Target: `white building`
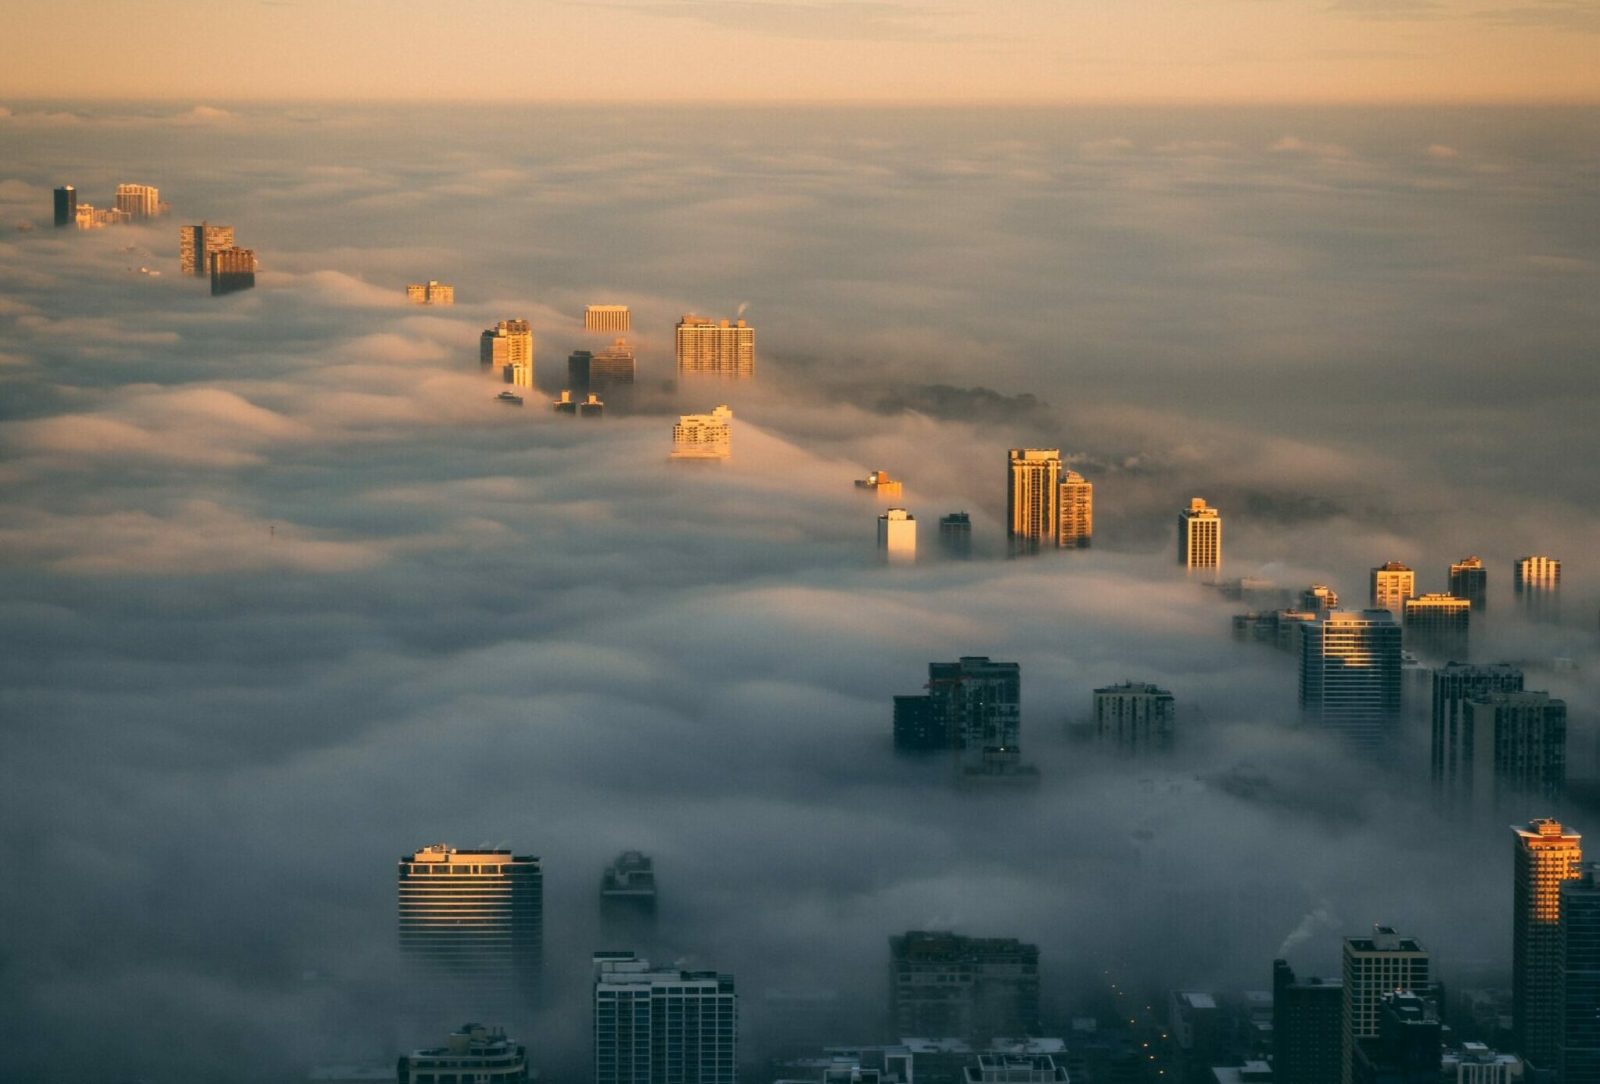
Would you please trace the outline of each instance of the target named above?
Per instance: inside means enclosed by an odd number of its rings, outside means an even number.
[[[1179,515],[1177,562],[1189,569],[1220,569],[1222,562],[1222,523],[1219,511],[1208,505],[1204,499],[1195,496]]]
[[[727,405],[719,405],[709,414],[682,415],[673,430],[673,449],[670,458],[685,460],[720,460],[731,456],[731,421],[733,414]]]
[[[733,977],[708,971],[659,970],[630,952],[607,952],[594,955],[593,1024],[595,1084],[736,1084],[737,999]]]
[[[728,320],[715,321],[693,314],[685,314],[677,325],[675,343],[678,375],[683,376],[702,375],[741,378],[754,376],[754,330],[743,319],[732,322]]]
[[[904,508],[891,508],[877,518],[877,548],[883,559],[892,564],[908,564],[915,562],[917,539],[915,518]]]

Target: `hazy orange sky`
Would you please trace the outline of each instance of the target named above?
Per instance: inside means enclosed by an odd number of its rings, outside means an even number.
[[[7,97],[280,99],[284,98],[773,100],[794,99],[1107,101],[1112,100],[1592,100],[1600,97],[1600,0],[992,0],[423,0],[57,0],[13,6],[0,47],[0,95]]]

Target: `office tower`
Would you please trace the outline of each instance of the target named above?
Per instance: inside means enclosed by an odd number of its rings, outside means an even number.
[[[890,938],[890,1020],[896,1036],[932,1036],[984,1041],[997,1037],[1039,1035],[1039,948],[1012,938],[970,938],[947,932],[910,931]]]
[[[1402,936],[1390,927],[1374,925],[1372,936],[1345,938],[1342,952],[1341,1077],[1343,1084],[1353,1084],[1356,1040],[1376,1037],[1382,996],[1397,991],[1423,992],[1432,990],[1429,954],[1416,939]]]
[[[741,319],[731,324],[727,319],[716,322],[694,314],[684,314],[676,329],[676,348],[677,370],[680,377],[703,375],[734,378],[753,377],[755,357],[754,352],[755,330]]]
[[[398,866],[399,943],[403,954],[426,972],[428,984],[454,984],[464,989],[472,1007],[516,1009],[536,994],[542,959],[542,870],[538,857],[514,854],[506,849],[462,850],[438,843],[400,858]]]
[[[1536,818],[1523,827],[1512,826],[1514,845],[1513,920],[1513,1030],[1516,1051],[1536,1068],[1553,1071],[1557,1067],[1562,1040],[1564,1008],[1560,983],[1561,961],[1561,883],[1580,877],[1581,837],[1552,818]]]
[[[732,412],[725,404],[717,406],[710,414],[682,415],[673,430],[673,447],[671,458],[681,460],[722,460],[731,456],[731,426]]]
[[[1444,594],[1430,593],[1404,600],[1404,636],[1407,647],[1421,655],[1441,660],[1465,660],[1468,656],[1471,604],[1469,600]]]
[[[233,248],[235,244],[234,228],[230,226],[215,226],[203,222],[197,225],[185,225],[179,228],[180,250],[180,273],[196,277],[205,277],[210,273],[213,254],[223,250]]]
[[[115,205],[117,209],[133,218],[155,217],[162,212],[158,189],[153,186],[125,183],[118,183],[115,195]]]
[[[969,514],[965,511],[948,513],[939,519],[939,540],[941,549],[946,557],[957,559],[968,559],[972,556],[971,523]]]
[[[636,379],[636,358],[625,339],[617,338],[608,349],[593,353],[589,363],[589,389],[603,395],[615,395],[633,386]]]
[[[231,247],[216,251],[211,256],[210,263],[211,295],[216,296],[252,288],[255,284],[256,261],[253,250]]]
[[[1357,1040],[1353,1076],[1355,1084],[1439,1084],[1441,1059],[1441,1026],[1433,1007],[1415,993],[1395,990],[1380,997],[1377,1036]]]
[[[1338,608],[1339,598],[1337,592],[1326,584],[1313,584],[1302,592],[1300,610],[1319,615],[1323,615]]]
[[[577,416],[584,418],[598,418],[603,417],[605,404],[592,392],[587,395],[583,401],[577,404]]]
[[[896,499],[902,496],[903,486],[901,481],[893,479],[885,471],[872,471],[863,479],[854,480],[854,488],[871,494],[880,499]]]
[[[1487,573],[1483,562],[1478,556],[1469,556],[1449,565],[1448,580],[1449,594],[1458,598],[1466,598],[1471,604],[1471,608],[1476,611],[1482,611],[1486,607]]]
[[[1218,510],[1207,505],[1203,498],[1195,497],[1178,516],[1178,563],[1189,569],[1220,569],[1222,561],[1222,524]]]
[[[1523,671],[1508,664],[1472,665],[1461,662],[1453,662],[1431,672],[1432,719],[1431,768],[1434,781],[1452,795],[1468,796],[1474,785],[1477,748],[1476,734],[1465,723],[1463,706],[1466,701],[1494,693],[1520,692],[1523,688]],[[1491,750],[1487,747],[1482,751],[1486,762],[1492,764]]]
[[[425,283],[414,283],[406,285],[407,301],[413,304],[440,305],[454,305],[454,292],[453,285],[440,283],[435,280],[429,280]]]
[[[1563,1023],[1559,1078],[1565,1084],[1600,1084],[1600,877],[1594,864],[1582,863],[1577,877],[1560,882],[1560,988],[1563,999]]]
[[[637,851],[626,851],[619,855],[603,872],[600,887],[600,915],[604,935],[611,944],[642,944],[654,933],[657,907],[657,888],[652,858]]]
[[[1543,806],[1564,796],[1566,769],[1567,708],[1564,701],[1551,698],[1547,692],[1518,691],[1480,694],[1462,704],[1462,728],[1473,746],[1471,793],[1503,800],[1514,796]]]
[[[500,370],[503,381],[508,384],[518,387],[529,389],[534,387],[533,369],[531,364],[523,362],[511,362],[504,365]]]
[[[1008,537],[1012,554],[1031,553],[1055,544],[1059,525],[1057,503],[1059,496],[1061,464],[1059,449],[1014,448],[1009,450],[1008,505]]]
[[[567,383],[571,390],[578,394],[587,394],[590,388],[592,352],[585,349],[578,349],[569,354],[567,372]]]
[[[964,657],[953,663],[929,663],[928,692],[921,696],[895,696],[895,746],[900,752],[945,749],[981,751],[986,748],[1017,748],[1020,738],[1020,664],[993,661],[987,657]]]
[[[449,1036],[444,1047],[416,1050],[398,1060],[397,1084],[434,1084],[439,1081],[470,1081],[474,1084],[516,1084],[530,1080],[525,1047],[507,1038],[504,1028],[469,1023]]]
[[[1167,1008],[1167,1028],[1175,1045],[1181,1080],[1194,1084],[1219,1084],[1211,1069],[1227,1058],[1224,1023],[1215,995],[1207,992],[1174,990],[1169,993]]]
[[[603,304],[585,306],[584,323],[585,331],[618,332],[628,332],[631,328],[630,310],[626,305]]]
[[[1359,612],[1335,611],[1318,620],[1301,623],[1299,703],[1305,719],[1364,747],[1375,747],[1392,729],[1401,709],[1401,627],[1387,610],[1371,609]]]
[[[507,383],[530,388],[535,386],[535,345],[530,322],[524,319],[500,320],[495,327],[482,330],[480,337],[480,367],[500,374]]]
[[[1312,977],[1298,981],[1293,970],[1285,960],[1278,959],[1273,964],[1273,1084],[1340,1084],[1343,991],[1340,982]]]
[[[1415,575],[1413,570],[1401,563],[1392,561],[1370,569],[1370,606],[1375,609],[1386,609],[1397,618],[1402,618],[1405,600],[1415,595]]]
[[[1535,621],[1555,621],[1559,619],[1559,591],[1561,572],[1561,561],[1545,556],[1526,556],[1518,559],[1514,567],[1514,591],[1526,614]]]
[[[1093,524],[1093,484],[1085,480],[1082,475],[1075,471],[1067,470],[1060,484],[1057,499],[1058,517],[1056,534],[1058,546],[1065,548],[1087,548],[1092,544]]]
[[[1148,751],[1169,749],[1173,745],[1175,712],[1173,694],[1150,683],[1126,683],[1099,688],[1092,691],[1097,738],[1122,752],[1135,754]]]
[[[629,952],[605,952],[594,955],[594,1059],[596,1084],[736,1084],[737,1007],[734,977],[710,971],[652,970],[649,962]]]
[[[909,564],[916,560],[916,519],[904,508],[891,508],[877,518],[877,548],[882,558],[892,564]]]
[[[66,185],[54,189],[54,226],[59,227],[76,226],[77,220],[77,193],[75,187],[71,185]]]

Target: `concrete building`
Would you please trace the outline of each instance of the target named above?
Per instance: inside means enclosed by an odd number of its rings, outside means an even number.
[[[627,332],[631,330],[631,320],[629,307],[625,305],[607,304],[585,306],[584,325],[586,331],[597,332]]]
[[[1320,619],[1318,613],[1302,610],[1278,610],[1269,612],[1254,611],[1233,615],[1231,619],[1233,636],[1236,640],[1262,642],[1283,651],[1298,654],[1301,644],[1300,626]]]
[[[1325,584],[1313,584],[1302,592],[1299,610],[1322,615],[1339,608],[1339,596],[1332,588]]]
[[[1514,591],[1526,615],[1534,621],[1552,622],[1560,620],[1559,591],[1561,575],[1561,561],[1545,556],[1525,556],[1517,560],[1514,567]]]
[[[1376,748],[1392,735],[1401,710],[1401,628],[1387,610],[1371,609],[1359,612],[1335,611],[1319,620],[1301,623],[1299,702],[1305,720],[1367,748]]]
[[[1405,600],[1415,596],[1415,574],[1413,570],[1401,563],[1392,561],[1371,569],[1369,577],[1370,606],[1375,609],[1386,609],[1398,619],[1403,616]]]
[[[159,190],[154,186],[126,183],[118,183],[115,194],[115,205],[117,209],[135,219],[155,217],[161,214],[164,209],[159,198]]]
[[[1476,782],[1477,734],[1466,726],[1463,705],[1468,701],[1493,693],[1521,692],[1524,680],[1522,671],[1508,664],[1471,665],[1463,662],[1452,662],[1431,673],[1432,732],[1431,767],[1434,783],[1448,794],[1463,797],[1469,796]],[[1484,748],[1485,762],[1492,765],[1491,749]]]
[[[454,304],[454,290],[453,285],[441,283],[435,280],[429,280],[425,283],[409,283],[406,288],[407,300],[412,304],[441,305],[445,306]]]
[[[1498,809],[1515,800],[1523,807],[1546,808],[1565,795],[1567,755],[1567,705],[1545,692],[1518,691],[1487,693],[1465,700],[1462,706],[1462,729],[1473,751],[1470,793],[1481,799],[1492,797]],[[1526,814],[1526,808],[1511,811]]]
[[[897,499],[902,496],[903,486],[902,482],[891,477],[885,471],[872,471],[863,479],[855,480],[854,485],[856,489],[870,494],[880,499]]]
[[[535,344],[530,322],[524,319],[500,320],[495,327],[483,330],[480,335],[480,368],[500,374],[507,384],[528,388],[536,387],[535,370]]]
[[[1448,587],[1450,595],[1469,600],[1473,611],[1482,611],[1486,608],[1487,588],[1487,572],[1483,562],[1478,556],[1468,556],[1450,565],[1448,572]]]
[[[1011,938],[970,938],[946,932],[911,931],[890,938],[890,1023],[897,1035],[954,1037],[984,1041],[999,1036],[1039,1035],[1039,948]]]
[[[584,349],[574,350],[568,358],[568,384],[576,394],[595,394],[607,397],[627,394],[636,381],[636,363],[634,354],[625,339],[617,338],[609,349],[595,352]]]
[[[253,250],[234,247],[218,250],[210,255],[210,292],[214,297],[254,287],[257,263]]]
[[[1439,593],[1430,593],[1404,599],[1404,636],[1406,647],[1422,656],[1440,661],[1467,660],[1469,653],[1469,628],[1471,605],[1469,600]]]
[[[985,1053],[976,1055],[973,1063],[964,1068],[963,1084],[1068,1084],[1068,1074],[1064,1065],[1058,1065],[1052,1055],[1038,1054]]]
[[[1600,1084],[1600,977],[1600,877],[1594,864],[1582,863],[1576,877],[1560,881],[1560,988],[1563,999],[1562,1044],[1558,1078],[1565,1084]]]
[[[1558,1067],[1563,1038],[1565,1013],[1562,988],[1561,884],[1581,877],[1581,836],[1552,818],[1536,818],[1523,827],[1513,826],[1514,858],[1513,885],[1513,1032],[1516,1052],[1535,1068],[1553,1071]]]
[[[655,968],[631,952],[602,952],[594,955],[593,1032],[595,1084],[736,1084],[738,1002],[733,976],[713,972]]]
[[[1445,1050],[1441,1056],[1441,1084],[1521,1084],[1524,1072],[1523,1060],[1512,1054],[1497,1052],[1481,1042],[1464,1042],[1457,1048]]]
[[[53,196],[54,226],[59,227],[75,227],[77,223],[77,191],[73,185],[65,185],[54,189]]]
[[[1393,991],[1380,995],[1377,1036],[1357,1040],[1353,1073],[1355,1084],[1440,1084],[1442,1027],[1433,1006],[1417,995],[1408,991]]]
[[[1356,1041],[1378,1037],[1382,996],[1399,990],[1420,993],[1434,989],[1430,955],[1416,939],[1399,935],[1390,927],[1375,925],[1371,936],[1346,938],[1343,943],[1341,1077],[1342,1084],[1355,1084]]]
[[[1101,742],[1123,753],[1132,754],[1169,750],[1174,742],[1175,711],[1173,694],[1150,683],[1125,682],[1121,684],[1094,689],[1093,698],[1096,733]]]
[[[1093,484],[1085,480],[1081,473],[1067,469],[1060,483],[1057,499],[1058,514],[1056,535],[1058,547],[1066,548],[1087,548],[1092,545],[1093,527]]]
[[[970,516],[966,511],[948,513],[939,519],[939,542],[942,553],[948,558],[966,560],[972,556],[972,537]]]
[[[417,1050],[399,1059],[396,1076],[389,1078],[401,1084],[469,1084],[521,1084],[537,1076],[529,1071],[525,1047],[507,1038],[504,1028],[469,1023],[449,1036],[444,1047]]]
[[[1008,501],[1008,536],[1011,554],[1035,553],[1044,547],[1056,545],[1059,518],[1057,503],[1059,498],[1061,463],[1059,449],[1014,448],[1009,450]]]
[[[1222,523],[1219,511],[1208,505],[1201,497],[1196,497],[1179,513],[1178,522],[1177,556],[1179,564],[1190,570],[1210,570],[1214,573],[1221,569],[1222,561]]]
[[[710,414],[682,415],[673,430],[673,447],[671,458],[677,460],[723,460],[731,456],[731,428],[732,412],[726,404],[717,406]]]
[[[1273,1008],[1272,1031],[1274,1084],[1340,1084],[1343,998],[1342,984],[1338,981],[1313,978],[1298,980],[1286,960],[1278,959],[1273,964]]]
[[[727,378],[747,378],[753,376],[755,363],[755,329],[741,319],[731,323],[727,320],[715,321],[693,314],[684,314],[676,329],[676,355],[678,376],[711,376]]]
[[[877,548],[882,559],[891,564],[914,564],[916,557],[917,535],[915,517],[904,508],[891,508],[877,518]]]
[[[235,247],[235,234],[232,226],[216,226],[203,222],[197,225],[184,225],[179,228],[179,244],[180,274],[196,277],[207,277],[210,273],[214,254]]]

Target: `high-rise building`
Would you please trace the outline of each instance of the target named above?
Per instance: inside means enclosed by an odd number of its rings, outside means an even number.
[[[1501,804],[1514,797],[1544,807],[1564,795],[1566,776],[1567,706],[1545,692],[1519,691],[1488,693],[1466,700],[1462,706],[1462,727],[1474,750],[1471,791],[1478,796],[1493,795]]]
[[[163,211],[157,187],[139,184],[118,183],[114,199],[116,208],[134,218],[156,217]]]
[[[77,226],[77,192],[74,186],[66,185],[54,189],[54,226],[59,227]]]
[[[1561,884],[1580,877],[1581,836],[1551,818],[1536,818],[1523,827],[1513,826],[1514,850],[1513,917],[1513,1031],[1517,1052],[1536,1068],[1554,1071],[1558,1065],[1563,1033],[1564,1009],[1561,985]]]
[[[609,397],[615,397],[630,391],[636,380],[636,361],[634,353],[625,339],[617,338],[609,348],[593,353],[588,363],[588,390]]]
[[[1093,526],[1093,484],[1085,480],[1081,474],[1067,469],[1060,483],[1057,501],[1058,514],[1057,533],[1057,544],[1064,548],[1087,548],[1092,544]]]
[[[751,377],[754,373],[755,356],[754,351],[755,329],[741,319],[731,323],[725,319],[718,322],[693,314],[684,314],[676,329],[676,348],[677,370],[680,377],[704,375],[735,378]]]
[[[441,1081],[458,1081],[476,1084],[517,1084],[531,1080],[525,1047],[507,1038],[504,1028],[469,1023],[449,1036],[443,1047],[416,1050],[398,1060],[397,1084],[434,1084]]]
[[[1189,569],[1220,570],[1222,562],[1222,523],[1218,509],[1207,505],[1204,499],[1196,496],[1178,515],[1178,563]]]
[[[1043,547],[1055,545],[1059,527],[1058,504],[1062,464],[1059,449],[1014,448],[1009,450],[1008,503],[1008,537],[1012,554],[1037,552]]]
[[[1273,974],[1272,1063],[1274,1084],[1340,1084],[1343,992],[1338,980],[1324,980],[1314,977],[1299,981],[1287,961],[1274,960]]]
[[[1324,584],[1313,584],[1302,592],[1300,610],[1322,616],[1333,610],[1338,609],[1339,597],[1336,591]]]
[[[1357,1040],[1353,1073],[1355,1084],[1439,1084],[1440,1078],[1442,1028],[1434,1007],[1417,994],[1406,991],[1385,992],[1380,998],[1377,1036]]]
[[[453,285],[441,283],[435,280],[429,280],[425,283],[414,283],[406,285],[407,301],[412,304],[443,305],[454,305],[454,290]]]
[[[1477,733],[1466,725],[1463,706],[1466,701],[1494,693],[1520,692],[1523,687],[1523,671],[1508,664],[1471,665],[1463,662],[1452,662],[1433,671],[1431,676],[1432,708],[1432,778],[1450,795],[1462,797],[1468,796],[1476,784]],[[1483,751],[1486,763],[1492,764],[1491,750],[1486,747]]]
[[[567,372],[567,384],[572,391],[578,394],[587,394],[590,387],[591,364],[593,359],[593,353],[586,349],[576,349],[569,354]]]
[[[215,251],[210,258],[210,291],[213,296],[254,288],[257,265],[253,250],[231,247]]]
[[[1391,927],[1375,925],[1371,936],[1346,938],[1343,943],[1341,1073],[1342,1084],[1353,1084],[1357,1040],[1375,1038],[1378,1034],[1382,996],[1399,990],[1419,993],[1433,990],[1430,955],[1416,939],[1399,935]]]
[[[946,557],[958,559],[969,559],[972,554],[972,540],[970,516],[966,511],[948,513],[939,519],[939,539],[941,550]]]
[[[731,428],[732,412],[726,404],[717,406],[710,414],[682,415],[673,430],[673,448],[671,458],[681,460],[722,460],[731,456]]]
[[[1405,600],[1415,595],[1415,572],[1400,562],[1391,561],[1370,570],[1370,606],[1375,609],[1386,609],[1398,619],[1403,616]]]
[[[1318,620],[1301,623],[1299,703],[1306,719],[1363,746],[1376,747],[1393,728],[1401,710],[1401,628],[1387,610],[1371,609],[1359,612],[1335,611]]]
[[[1098,688],[1092,691],[1097,738],[1120,751],[1132,754],[1171,748],[1174,740],[1175,711],[1173,694],[1150,683],[1125,682],[1121,684]]]
[[[1518,559],[1514,567],[1514,591],[1526,614],[1535,621],[1555,621],[1559,619],[1559,592],[1561,573],[1561,561],[1545,556],[1526,556]]]
[[[505,383],[518,387],[530,389],[535,387],[532,363],[520,361],[506,362],[500,369],[501,377]]]
[[[429,983],[449,990],[461,1008],[514,1010],[536,995],[542,959],[542,871],[539,858],[502,849],[462,850],[438,843],[402,857],[398,865],[399,944],[404,955],[427,973]]]
[[[593,1026],[595,1084],[736,1084],[737,998],[733,976],[709,971],[657,970],[631,952],[604,952],[594,955]]]
[[[883,471],[872,471],[863,479],[854,480],[854,488],[868,493],[880,499],[896,499],[902,496],[903,488],[902,482],[893,478]]]
[[[480,336],[480,367],[498,373],[509,383],[527,387],[534,387],[535,346],[530,322],[524,319],[500,320],[495,327],[483,330]],[[525,372],[519,380],[507,373],[507,366],[521,367]]]
[[[987,657],[963,657],[954,663],[929,663],[928,693],[919,697],[895,696],[895,743],[897,750],[916,751],[935,749],[971,750],[976,753],[988,748],[1017,748],[1020,741],[1020,665],[1013,662],[995,662]]]
[[[1404,600],[1404,636],[1407,647],[1420,655],[1440,660],[1464,660],[1468,657],[1471,604],[1469,600],[1439,593],[1429,593]]]
[[[212,258],[215,253],[235,247],[235,236],[233,226],[216,226],[203,222],[197,225],[185,225],[179,228],[180,252],[180,273],[196,277],[205,277],[210,274]]]
[[[1600,872],[1594,864],[1582,863],[1577,877],[1560,882],[1560,988],[1563,998],[1563,1028],[1558,1079],[1565,1084],[1600,1084]]]
[[[916,560],[916,518],[903,508],[891,508],[877,518],[877,548],[882,558],[892,564],[909,564]]]
[[[1481,611],[1486,608],[1487,588],[1487,572],[1483,561],[1478,556],[1468,556],[1450,565],[1448,575],[1449,595],[1469,600],[1472,610]]]
[[[639,944],[649,938],[654,931],[657,907],[657,888],[652,858],[637,851],[625,851],[603,871],[600,889],[600,912],[603,930],[610,944]]]
[[[631,328],[630,310],[627,305],[602,304],[585,306],[584,323],[585,331],[614,332],[628,332]]]
[[[1017,1037],[1040,1034],[1038,947],[1010,938],[970,938],[946,932],[911,931],[890,938],[890,1019],[896,1035],[945,1037],[984,1041],[997,1037]]]

